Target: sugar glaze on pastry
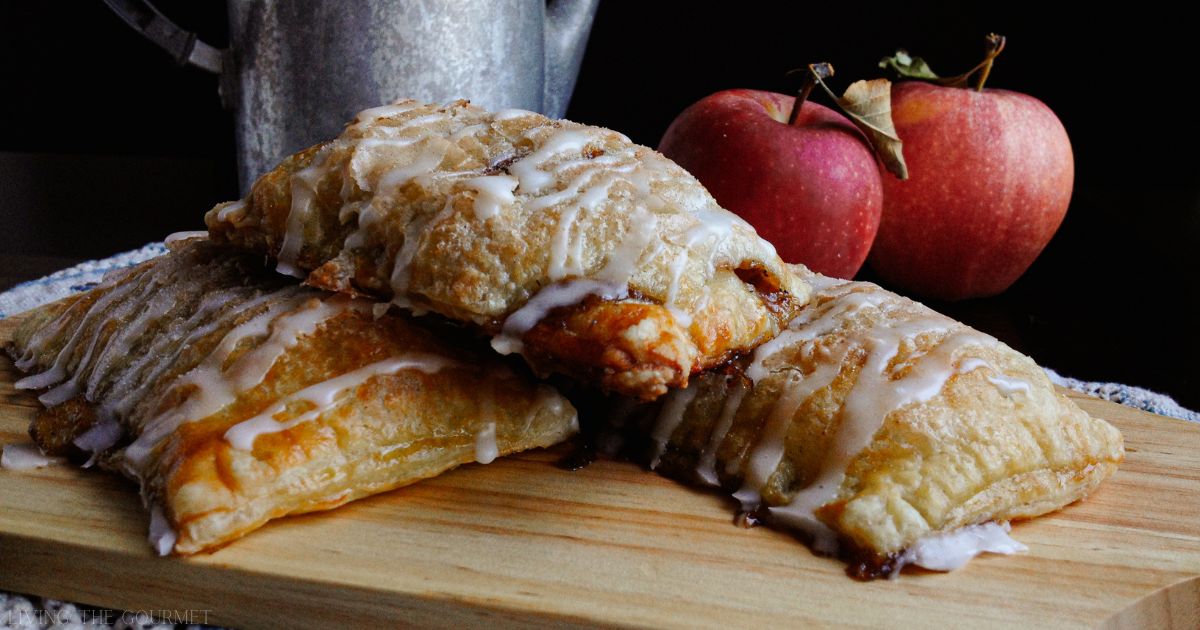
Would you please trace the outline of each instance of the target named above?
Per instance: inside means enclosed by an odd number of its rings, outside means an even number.
[[[803,532],[822,553],[842,552],[856,561],[853,571],[860,576],[887,574],[909,563],[950,569],[981,551],[1014,552],[1022,547],[1007,536],[1006,520],[1036,516],[1082,498],[1115,470],[1124,453],[1120,434],[1106,422],[1091,418],[1054,390],[1040,367],[992,338],[872,284],[831,280],[813,274],[814,299],[782,333],[725,372],[705,374],[663,400],[649,429],[651,466],[675,478],[729,489],[752,517]]]
[[[499,352],[519,352],[539,370],[565,372],[647,400],[686,383],[689,375],[743,353],[776,334],[806,300],[808,290],[747,223],[721,208],[695,179],[665,157],[615,132],[514,109],[491,113],[462,101],[440,106],[409,100],[361,112],[338,138],[290,157],[256,182],[248,198],[216,207],[205,217],[212,237],[275,256],[279,269],[326,289],[375,295],[417,312],[428,310],[474,324],[493,336]]]
[[[85,451],[95,461],[138,480],[151,515],[151,542],[162,552],[192,553],[224,544],[282,515],[336,507],[342,503],[429,477],[460,464],[563,441],[577,430],[576,414],[568,402],[547,386],[537,385],[499,362],[404,316],[379,313],[367,300],[306,288],[262,268],[261,257],[192,239],[164,257],[112,274],[97,288],[30,313],[16,332],[13,352],[20,369],[36,373],[17,382],[19,387],[44,390],[40,398],[47,407],[33,422],[34,441],[51,455]]]
[[[28,470],[61,464],[65,461],[61,458],[46,456],[36,445],[28,444],[5,444],[0,455],[0,468],[7,470]]]

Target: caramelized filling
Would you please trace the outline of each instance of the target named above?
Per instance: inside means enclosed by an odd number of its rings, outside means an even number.
[[[782,288],[777,277],[764,268],[757,261],[748,261],[733,271],[742,282],[752,287],[759,295],[764,305],[779,321],[784,322],[789,321],[801,305],[793,295]]]
[[[74,439],[90,429],[97,421],[94,407],[81,395],[53,407],[39,411],[30,427],[29,433],[35,443],[49,456],[77,456],[82,453],[73,443]]]

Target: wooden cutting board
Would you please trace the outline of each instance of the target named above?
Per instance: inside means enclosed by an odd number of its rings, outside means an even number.
[[[147,520],[131,483],[105,473],[59,466],[23,473],[0,471],[0,588],[120,609],[166,611],[178,618],[239,627],[359,626],[402,623],[425,626],[578,625],[677,627],[835,626],[984,627],[1200,627],[1200,427],[1072,394],[1087,412],[1109,420],[1124,432],[1129,456],[1119,472],[1086,501],[1034,521],[1016,524],[1012,535],[1030,548],[1020,556],[983,556],[953,574],[906,572],[897,580],[860,583],[845,576],[841,562],[816,556],[791,536],[764,528],[742,529],[732,525],[733,504],[725,498],[678,485],[625,462],[600,461],[579,472],[567,472],[552,465],[564,451],[540,451],[459,469],[427,481],[328,512],[280,520],[215,553],[186,559],[155,557],[145,539]],[[11,386],[16,376],[10,360],[0,358],[0,443],[23,442],[37,400]],[[0,320],[0,345],[7,341],[13,322]]]

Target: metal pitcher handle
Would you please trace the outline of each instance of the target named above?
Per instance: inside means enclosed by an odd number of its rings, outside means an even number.
[[[161,47],[173,56],[180,65],[191,65],[220,75],[222,68],[223,51],[199,40],[196,34],[182,29],[163,15],[147,0],[104,0],[105,4],[125,22],[148,39]]]
[[[556,118],[564,115],[576,82],[585,47],[599,0],[551,0],[546,8],[543,106],[544,113]],[[214,47],[200,40],[195,33],[182,29],[158,11],[149,0],[104,0],[105,4],[130,26],[173,56],[180,65],[191,65],[221,75],[224,81],[229,80],[228,73],[222,73],[226,51]],[[223,101],[232,86],[222,86]]]
[[[547,14],[544,69],[545,79],[543,98],[544,113],[557,119],[564,116],[574,88],[599,0],[551,0],[546,9]]]

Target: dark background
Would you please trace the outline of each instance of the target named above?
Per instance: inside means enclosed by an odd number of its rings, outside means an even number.
[[[926,58],[944,75],[967,69],[979,59],[983,35],[992,30],[1007,35],[1009,44],[993,71],[988,86],[1029,92],[1058,113],[1071,137],[1076,159],[1076,188],[1065,222],[1047,249],[1019,283],[1000,297],[934,305],[997,336],[1064,374],[1092,380],[1116,380],[1166,391],[1190,407],[1200,407],[1200,334],[1196,252],[1200,251],[1200,118],[1191,99],[1195,56],[1189,22],[1165,4],[1139,3],[1119,12],[1047,13],[1050,2],[996,5],[919,2],[878,4],[641,2],[602,0],[568,118],[621,130],[638,142],[654,147],[672,118],[687,105],[716,90],[735,87],[791,91],[785,71],[819,59],[835,62],[837,90],[855,79],[878,76],[877,60],[901,46]],[[52,269],[77,259],[100,257],[160,239],[171,231],[202,228],[202,215],[213,203],[237,196],[231,116],[220,107],[215,76],[180,66],[119,21],[98,0],[73,3],[2,3],[0,12],[0,256]],[[225,15],[217,2],[159,1],[161,11],[214,45],[225,45]]]

